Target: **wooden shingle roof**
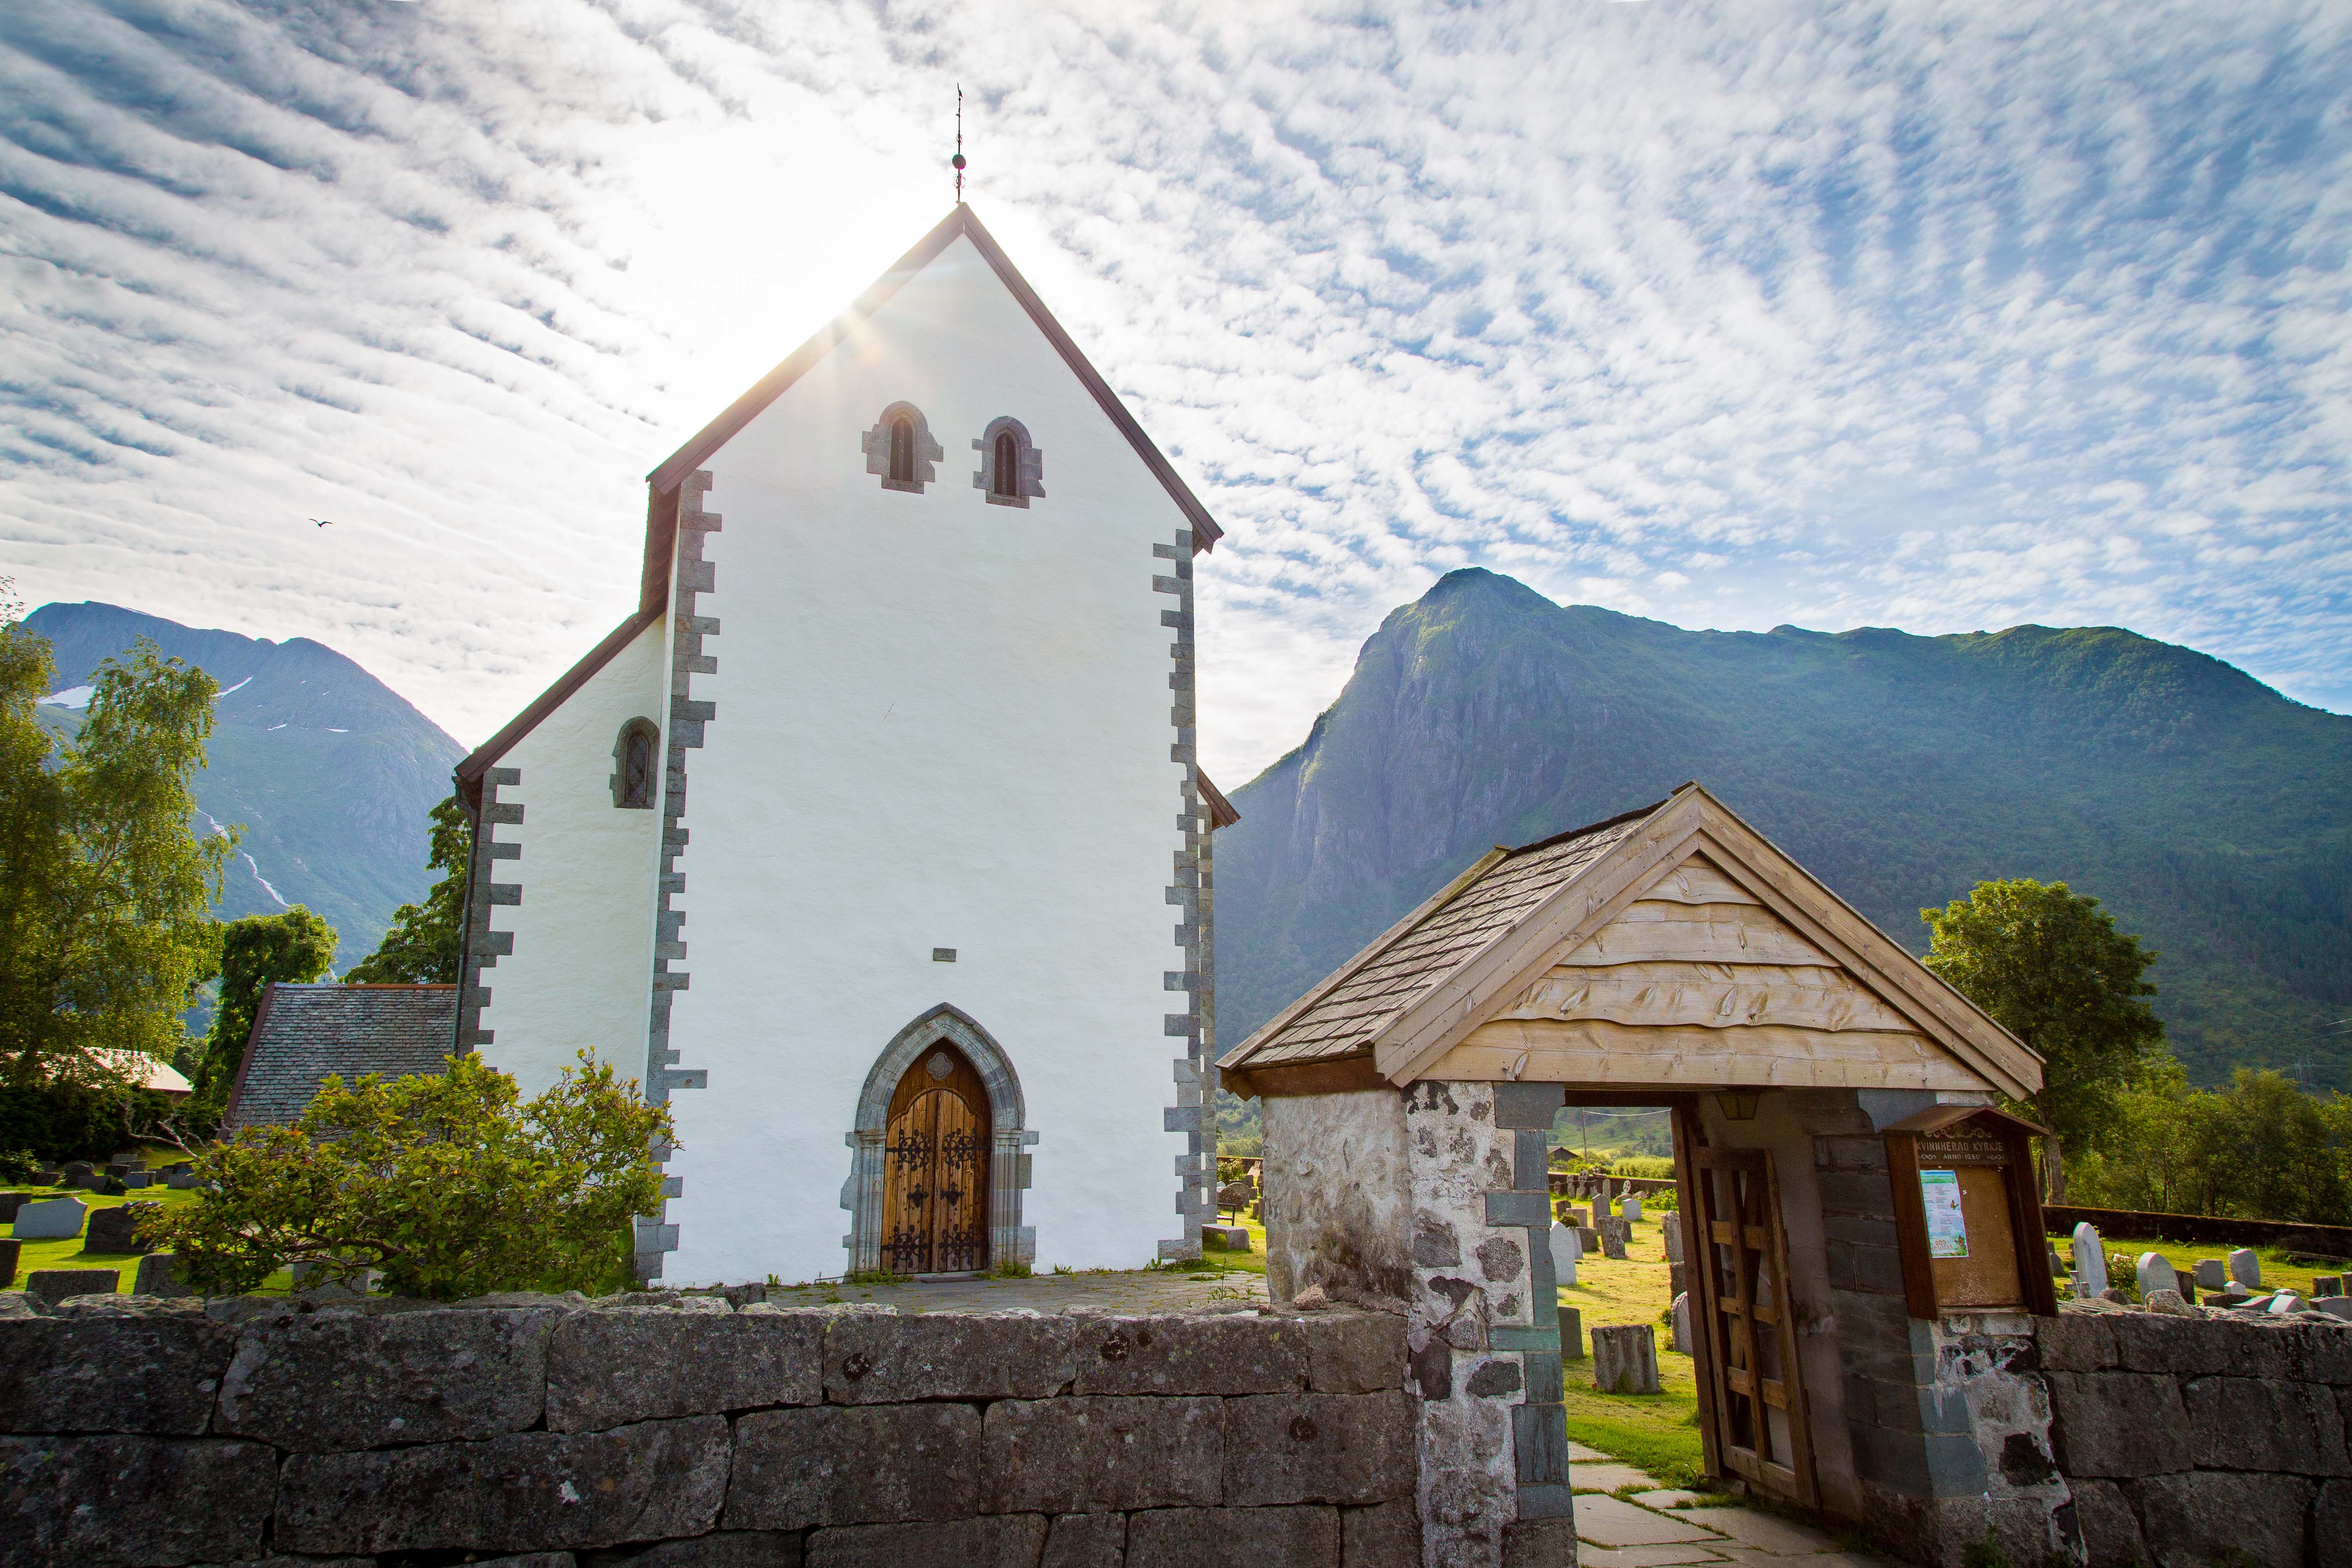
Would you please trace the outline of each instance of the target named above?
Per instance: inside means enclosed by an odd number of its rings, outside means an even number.
[[[1499,847],[1224,1058],[1219,1067],[1260,1068],[1369,1055],[1375,1036],[1491,943],[1513,931],[1524,917],[1636,830],[1664,802],[1511,850]]]
[[[272,984],[264,994],[223,1121],[225,1134],[247,1126],[291,1123],[300,1117],[327,1075],[339,1075],[348,1086],[368,1072],[390,1078],[440,1073],[454,1047],[457,989],[455,984]]]

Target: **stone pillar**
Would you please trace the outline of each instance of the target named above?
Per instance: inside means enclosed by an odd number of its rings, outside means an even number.
[[[1959,1568],[1965,1552],[1991,1537],[2013,1564],[2080,1563],[2083,1547],[2069,1494],[2050,1457],[2048,1393],[2034,1367],[2032,1320],[2022,1314],[1924,1321],[1909,1317],[1895,1235],[1891,1186],[1882,1137],[1858,1131],[1814,1137],[1815,1163],[1843,1379],[1843,1407],[1866,1528],[1885,1545],[1917,1561]],[[1861,1107],[1876,1126],[1907,1114],[1906,1096],[1864,1094]]]
[[[1548,1131],[1563,1100],[1559,1086],[1423,1081],[1407,1091],[1405,1108],[1411,1169],[1414,1294],[1408,1315],[1408,1346],[1420,1397],[1417,1493],[1426,1568],[1546,1568],[1574,1563],[1555,1285],[1549,1248]]]

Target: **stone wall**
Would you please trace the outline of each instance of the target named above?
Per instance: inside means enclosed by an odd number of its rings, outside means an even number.
[[[2190,1318],[2070,1301],[2056,1319],[2034,1320],[2042,1378],[2047,1384],[2056,1461],[2065,1477],[2090,1563],[2325,1565],[2352,1561],[2352,1458],[2347,1458],[2347,1418],[2352,1415],[2352,1326],[2256,1314]]]
[[[1401,1319],[1370,1311],[1165,1316],[901,1314],[866,1307],[794,1310],[714,1299],[638,1296],[607,1303],[525,1296],[439,1309],[407,1303],[320,1309],[79,1297],[48,1315],[0,1317],[0,1557],[24,1568],[129,1568],[324,1560],[359,1568],[525,1553],[530,1568],[953,1564],[968,1568],[1195,1568],[1231,1561],[1328,1568],[1413,1568],[1423,1560],[1414,1502],[1416,1420]]]

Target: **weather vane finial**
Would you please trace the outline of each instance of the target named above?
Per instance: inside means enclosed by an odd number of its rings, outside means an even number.
[[[956,149],[951,160],[951,166],[955,172],[956,200],[959,205],[962,204],[964,174],[967,164],[962,149],[962,94],[960,83],[956,87]]]

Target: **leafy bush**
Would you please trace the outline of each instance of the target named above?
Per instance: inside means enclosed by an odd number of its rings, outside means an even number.
[[[1642,1179],[1673,1179],[1675,1174],[1674,1162],[1670,1156],[1629,1156],[1617,1158],[1610,1166],[1610,1173],[1617,1176]]]
[[[142,1129],[168,1115],[171,1109],[164,1096],[105,1079],[80,1081],[63,1078],[46,1082],[0,1085],[0,1148],[24,1150],[38,1159],[60,1163],[71,1160],[105,1161]]]
[[[446,1300],[515,1288],[604,1289],[625,1283],[632,1217],[658,1209],[660,1176],[649,1149],[673,1136],[667,1109],[646,1105],[604,1065],[587,1065],[583,1062],[540,1097],[520,1103],[515,1080],[469,1056],[451,1058],[446,1073],[384,1081],[371,1074],[349,1089],[331,1076],[294,1127],[249,1128],[194,1161],[198,1201],[142,1226],[142,1238],[177,1254],[182,1279],[206,1296],[252,1291],[281,1266],[318,1264],[321,1279],[353,1284],[373,1267],[396,1293]]]
[[[0,1182],[16,1185],[30,1184],[36,1178],[37,1167],[35,1156],[26,1150],[0,1152]]]

